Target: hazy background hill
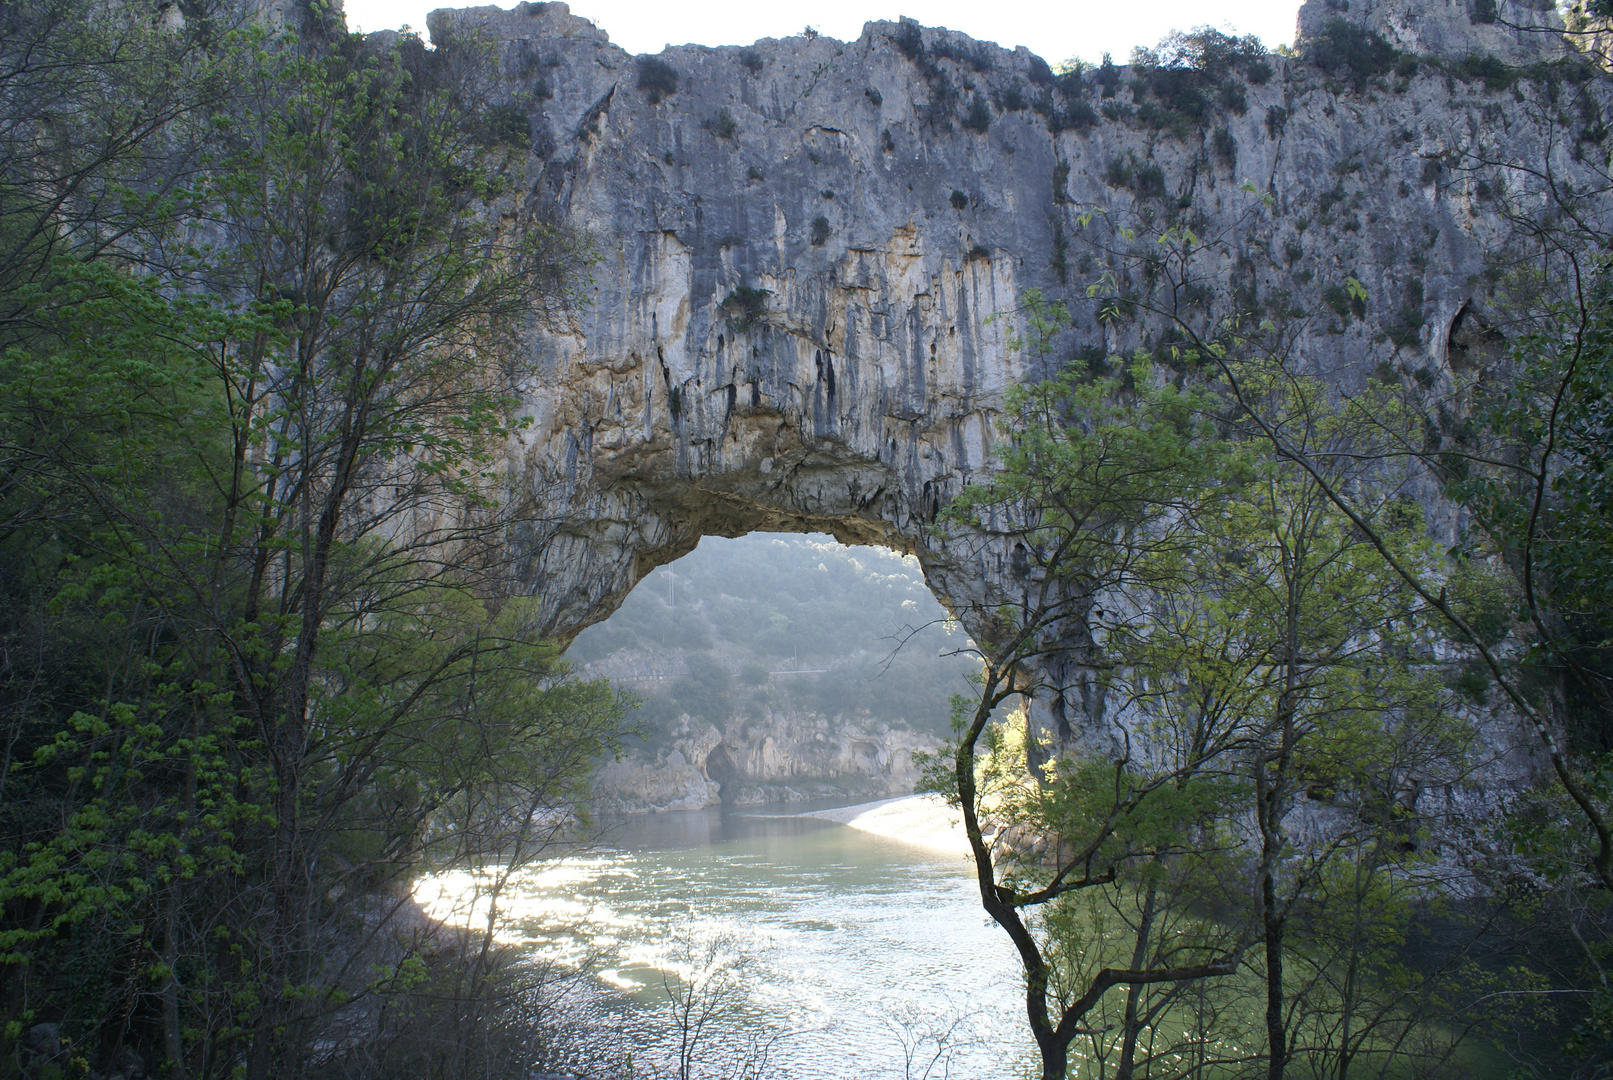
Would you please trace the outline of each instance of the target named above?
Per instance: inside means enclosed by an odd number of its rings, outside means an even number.
[[[610,619],[579,634],[568,655],[586,675],[608,676],[643,699],[636,716],[641,734],[628,740],[630,756],[648,769],[673,757],[671,768],[686,770],[679,800],[688,800],[697,770],[719,785],[737,779],[753,789],[743,801],[829,794],[823,783],[874,795],[902,789],[909,781],[908,742],[901,733],[937,739],[947,731],[950,696],[965,690],[974,663],[966,653],[968,637],[927,590],[917,561],[884,548],[842,546],[826,535],[754,534],[737,539],[705,538],[694,553],[647,576]],[[737,762],[739,777],[726,772],[724,760]],[[733,787],[722,798],[734,802]]]

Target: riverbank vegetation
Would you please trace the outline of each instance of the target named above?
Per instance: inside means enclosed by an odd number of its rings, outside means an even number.
[[[1450,372],[1312,373],[1303,350],[1303,312],[1205,304],[1211,277],[1247,254],[1237,237],[1196,236],[1190,225],[1084,217],[1096,263],[1085,310],[1026,293],[1016,345],[1045,364],[1071,322],[1085,316],[1144,342],[1129,356],[1075,357],[1055,379],[1016,392],[1002,473],[951,505],[956,523],[1008,522],[1026,598],[996,611],[976,697],[959,702],[952,753],[931,759],[928,785],[962,805],[985,909],[1012,939],[1026,973],[1026,1011],[1047,1078],[1080,1075],[1438,1076],[1488,1065],[1497,1075],[1602,1076],[1613,1058],[1605,968],[1609,954],[1607,734],[1610,729],[1607,366],[1613,318],[1602,206],[1549,186],[1543,199],[1509,208],[1520,241],[1497,271],[1508,332],[1468,327]],[[1428,506],[1455,509],[1455,522],[1426,521]],[[1251,217],[1275,212],[1253,191]]]
[[[532,133],[521,103],[489,104],[497,74],[481,41],[349,36],[323,5],[291,5],[292,34],[187,3],[148,13],[91,0],[19,0],[0,9],[0,1075],[36,1077],[520,1077],[575,1053],[604,1075],[630,1068],[553,1018],[548,974],[498,945],[493,908],[515,871],[578,834],[592,770],[623,747],[632,718],[618,693],[571,671],[508,579],[508,538],[541,536],[540,493],[516,486],[507,459],[526,371],[508,328],[564,312],[590,273],[590,240],[539,211],[526,171]],[[1464,168],[1514,231],[1488,271],[1499,328],[1466,310],[1441,371],[1400,359],[1425,341],[1423,283],[1374,298],[1350,275],[1313,290],[1339,330],[1387,305],[1380,363],[1313,371],[1298,293],[1260,295],[1253,232],[1206,237],[1156,165],[1109,164],[1136,218],[1090,214],[1054,232],[1058,281],[1087,278],[1063,303],[1026,291],[1016,335],[1052,379],[1011,393],[999,474],[956,499],[936,527],[998,542],[1021,601],[967,614],[982,631],[980,679],[928,781],[962,806],[984,908],[1015,944],[1043,1077],[1512,1076],[1612,1075],[1613,680],[1613,286],[1605,182],[1575,190],[1534,164],[1448,154],[1424,177]],[[933,625],[898,650],[887,634],[932,623],[915,569],[895,556],[760,539],[726,562],[687,564],[667,595],[641,593],[579,655],[681,649],[686,669],[638,713],[651,739],[686,712],[714,721],[770,708],[773,671],[825,665],[805,689],[813,707],[926,728],[955,670]],[[1131,90],[1146,126],[1181,133],[1225,80],[1186,47],[1146,55]],[[415,915],[412,879],[465,869],[484,925],[455,933]],[[1252,46],[1224,61],[1260,85],[1272,72]],[[1116,347],[1064,355],[1073,321]],[[639,87],[665,98],[679,80],[645,61]],[[984,138],[993,116],[980,96],[967,124]],[[1498,183],[1500,172],[1528,179],[1529,203]],[[1599,141],[1585,112],[1574,159]],[[1250,220],[1277,211],[1251,190]]]
[[[581,239],[527,215],[512,187],[514,152],[483,103],[488,66],[474,41],[428,54],[415,39],[363,41],[314,12],[294,36],[188,9],[161,28],[130,6],[46,0],[6,6],[0,53],[6,124],[0,131],[0,475],[0,972],[5,1072],[39,1076],[514,1076],[542,1055],[526,1016],[542,1000],[485,933],[452,939],[411,916],[408,880],[422,868],[531,859],[568,827],[593,765],[617,740],[623,712],[609,687],[577,681],[538,634],[530,606],[508,597],[496,548],[530,510],[504,482],[498,454],[517,423],[501,328],[519,314],[563,303],[588,262]]]

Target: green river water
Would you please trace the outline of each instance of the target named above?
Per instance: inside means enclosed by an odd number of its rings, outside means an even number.
[[[601,1006],[637,1058],[661,1072],[676,1062],[679,1031],[668,1006],[668,990],[702,964],[713,940],[720,959],[743,959],[707,1030],[700,1055],[713,1075],[725,1075],[746,1047],[769,1042],[767,1075],[792,1078],[995,1077],[1019,1075],[1029,1044],[1017,963],[1007,938],[984,916],[966,856],[936,852],[820,820],[796,817],[802,806],[650,815],[612,821],[594,851],[533,867],[513,881],[500,906],[508,917],[501,936],[547,958],[585,967],[599,986]],[[467,883],[449,876],[438,883],[450,894]]]

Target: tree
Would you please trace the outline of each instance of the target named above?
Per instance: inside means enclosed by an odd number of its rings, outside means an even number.
[[[171,221],[165,201],[178,190],[195,164],[196,144],[175,136],[180,126],[199,111],[219,104],[221,84],[211,78],[205,26],[157,26],[143,11],[80,0],[21,0],[0,11],[0,298],[0,325],[9,334],[26,334],[37,310],[37,286],[48,286],[56,258],[70,252],[80,258],[119,250],[127,257]],[[222,31],[215,14],[210,30]]]
[[[1262,718],[1247,759],[1257,864],[1256,901],[1264,945],[1267,1075],[1284,1076],[1292,1044],[1285,973],[1290,919],[1341,855],[1365,841],[1390,843],[1396,824],[1411,828],[1420,788],[1437,776],[1460,777],[1470,736],[1462,723],[1444,715],[1444,688],[1427,674],[1436,643],[1417,597],[1325,495],[1311,475],[1278,456],[1259,454],[1236,502],[1203,540],[1208,550],[1224,552],[1214,592],[1255,664],[1238,676],[1247,711]],[[1363,424],[1364,415],[1330,406],[1325,385],[1272,371],[1245,381],[1246,399],[1269,424],[1336,465],[1328,480],[1362,493],[1363,516],[1405,566],[1433,560],[1418,507],[1398,492],[1375,484],[1371,457],[1356,452],[1378,427]],[[1334,819],[1297,842],[1292,834],[1305,799],[1329,806]]]
[[[1365,384],[1345,382],[1304,410],[1352,415],[1359,439],[1342,449],[1306,441],[1311,424],[1287,422],[1261,410],[1272,379],[1300,383],[1307,368],[1303,316],[1269,314],[1241,293],[1215,305],[1217,267],[1258,249],[1239,240],[1274,209],[1265,199],[1251,199],[1248,220],[1226,237],[1203,237],[1178,224],[1151,244],[1113,221],[1095,243],[1120,268],[1101,275],[1088,289],[1101,320],[1106,310],[1145,322],[1157,320],[1156,337],[1186,376],[1217,379],[1228,392],[1228,425],[1301,472],[1436,620],[1447,640],[1445,678],[1476,701],[1492,686],[1543,753],[1552,781],[1504,798],[1513,821],[1476,841],[1470,866],[1503,902],[1523,874],[1552,889],[1568,883],[1604,896],[1609,887],[1608,794],[1594,741],[1606,710],[1597,625],[1605,621],[1597,578],[1606,512],[1598,500],[1601,442],[1598,314],[1605,215],[1595,184],[1581,193],[1557,174],[1550,154],[1542,165],[1517,166],[1531,181],[1521,192],[1501,191],[1519,240],[1509,248],[1499,306],[1517,337],[1510,351],[1488,316],[1469,310],[1451,340],[1451,371],[1423,379],[1385,362]],[[1373,512],[1381,491],[1399,488],[1426,500],[1436,492],[1467,511],[1465,534],[1446,558],[1408,558]],[[1599,971],[1605,930],[1596,916],[1578,925],[1586,972]],[[1342,302],[1366,298],[1359,283],[1349,278],[1337,289]],[[1529,962],[1537,973],[1561,964],[1541,954]],[[1477,154],[1464,168],[1498,167]],[[1377,482],[1364,485],[1353,478],[1358,466]],[[1574,1002],[1581,991],[1564,986],[1561,1002]]]
[[[1027,1011],[1049,1076],[1064,1076],[1071,1041],[1081,1033],[1126,1076],[1136,1067],[1139,1033],[1186,1003],[1191,983],[1236,975],[1254,941],[1261,945],[1268,1076],[1282,1076],[1295,1046],[1294,993],[1285,976],[1291,922],[1351,851],[1413,842],[1417,791],[1438,775],[1460,776],[1470,732],[1444,709],[1450,693],[1428,672],[1437,642],[1418,597],[1307,472],[1226,424],[1230,403],[1214,387],[1182,388],[1141,357],[1113,376],[1074,366],[1013,400],[1013,439],[990,486],[966,490],[952,512],[992,528],[1026,553],[1023,603],[998,612],[997,639],[985,657],[980,698],[965,709],[950,776],[930,779],[961,802],[986,909],[1012,936],[1027,973]],[[1371,500],[1361,514],[1403,565],[1432,561],[1419,510],[1359,452],[1394,408],[1336,408],[1323,384],[1270,368],[1260,380],[1246,372],[1242,400],[1270,425],[1337,466],[1328,479]],[[1051,743],[1030,724],[993,724],[993,710],[1015,694],[1049,696],[1074,721]],[[1026,297],[1031,346],[1045,346],[1066,316],[1034,295]],[[1127,987],[1118,1023],[1082,1025],[1115,986]],[[1119,1041],[1106,1046],[1095,1036],[1112,1028]],[[1038,925],[1020,914],[1046,907]],[[1081,712],[1067,706],[1077,688]]]
[[[677,1040],[675,1080],[693,1080],[704,1075],[739,1080],[765,1075],[768,1058],[778,1035],[765,1039],[753,1034],[737,1045],[718,1045],[733,1042],[746,984],[760,961],[756,949],[730,931],[700,933],[686,926],[675,933],[670,958],[674,971],[662,975],[662,987]]]
[[[35,330],[8,347],[0,374],[0,426],[14,466],[5,495],[7,633],[37,660],[11,677],[0,797],[18,838],[0,862],[9,1039],[21,1038],[43,1004],[109,1064],[129,1041],[165,1059],[169,1075],[301,1075],[320,1041],[343,1050],[344,1025],[381,1023],[385,1005],[420,985],[433,944],[400,940],[389,929],[417,869],[501,858],[507,874],[572,826],[592,763],[614,743],[622,708],[606,686],[572,683],[554,648],[539,639],[532,605],[506,597],[496,550],[530,507],[502,478],[498,454],[516,422],[499,325],[564,299],[585,258],[581,243],[552,227],[499,213],[514,149],[476,143],[481,55],[474,41],[428,56],[416,40],[375,48],[356,38],[307,45],[253,31],[216,41],[211,60],[235,95],[209,117],[206,171],[174,188],[191,244],[171,234],[133,260],[95,249],[56,255],[42,281],[8,294]],[[483,1017],[501,967],[489,933],[463,962]],[[455,1075],[497,1066],[459,1052],[415,1059],[415,1068]]]
[[[1060,701],[1077,687],[1039,682],[1036,663],[1075,646],[1082,651],[1079,676],[1122,682],[1133,674],[1104,654],[1104,634],[1147,640],[1148,609],[1124,601],[1126,594],[1161,592],[1181,567],[1189,521],[1203,509],[1206,469],[1216,450],[1199,396],[1155,385],[1150,366],[1138,362],[1122,376],[1094,380],[1072,370],[1016,394],[1011,404],[1015,436],[992,487],[967,490],[949,512],[953,518],[1015,534],[1027,584],[1022,605],[997,611],[975,703],[959,701],[954,752],[931,762],[930,784],[961,806],[985,910],[1011,937],[1026,973],[1026,1015],[1041,1054],[1043,1077],[1063,1079],[1083,1019],[1111,988],[1196,980],[1236,972],[1245,943],[1239,934],[1208,933],[1173,949],[1159,965],[1105,967],[1089,974],[1060,963],[1056,940],[1027,916],[1047,906],[1055,915],[1082,892],[1124,886],[1141,868],[1194,863],[1215,847],[1192,841],[1213,832],[1226,801],[1222,762],[1244,737],[1238,723],[1197,725],[1184,740],[1168,723],[1133,733],[1131,717],[1117,718],[1102,732],[1082,733],[1111,741],[1104,755],[1066,761],[1027,725],[1017,753],[992,715],[1009,697],[1050,694]],[[1032,347],[1041,350],[1064,313],[1031,293],[1026,300]],[[1145,678],[1136,678],[1116,715],[1148,693]],[[1046,847],[1008,845],[1015,831],[1044,837]],[[1144,928],[1135,965],[1149,955]],[[987,816],[1002,824],[988,843]]]

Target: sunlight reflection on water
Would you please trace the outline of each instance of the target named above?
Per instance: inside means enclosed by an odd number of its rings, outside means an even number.
[[[499,900],[498,938],[569,966],[587,966],[620,1028],[640,1050],[637,1057],[664,1060],[674,1032],[666,1002],[665,982],[693,976],[686,942],[722,938],[750,958],[715,1053],[729,1053],[748,1037],[779,1038],[769,1058],[770,1076],[841,1078],[904,1077],[904,1037],[910,1044],[931,1026],[957,1024],[932,1077],[987,1077],[1019,1074],[1028,1042],[1017,963],[1005,935],[987,923],[966,861],[813,819],[714,811],[626,819],[612,824],[599,850],[534,867],[509,880]],[[488,875],[460,871],[420,881],[415,896],[432,916],[457,925],[486,926]],[[926,1063],[938,1049],[932,1039],[920,1054]]]

